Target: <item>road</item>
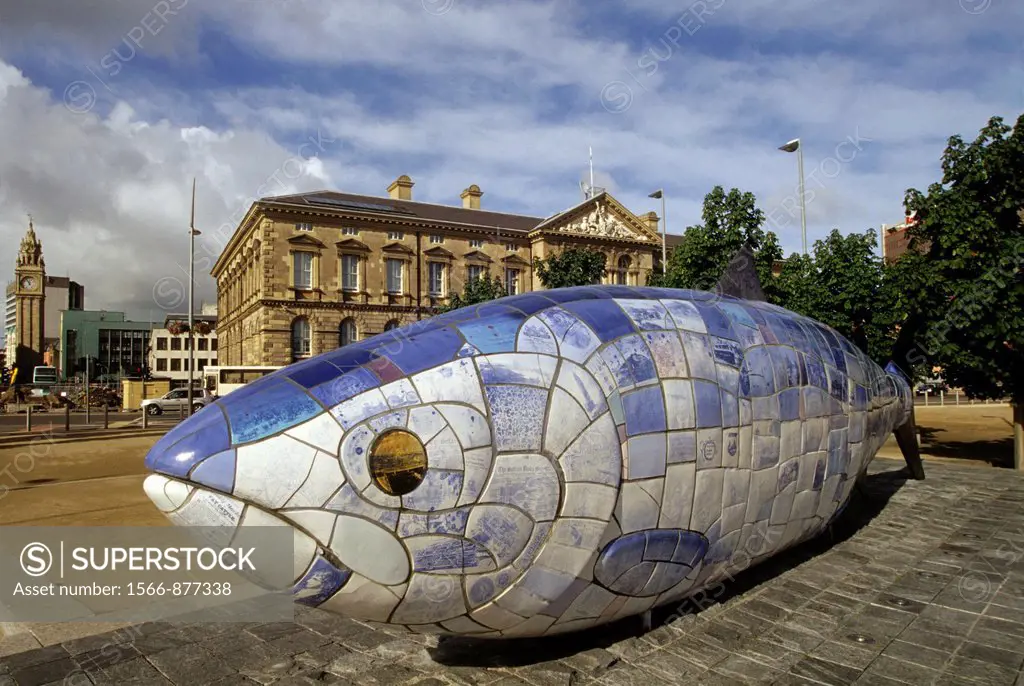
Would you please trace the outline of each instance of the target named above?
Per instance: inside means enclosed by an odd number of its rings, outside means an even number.
[[[49,430],[51,423],[56,432],[60,432],[65,425],[65,416],[63,411],[33,412],[32,420],[33,430]],[[7,433],[24,431],[26,424],[26,416],[22,414],[0,414],[0,435]],[[92,411],[87,424],[85,412],[71,412],[70,421],[72,427],[94,426],[103,427],[103,410],[98,408]],[[109,426],[114,427],[127,422],[136,422],[141,426],[142,416],[140,412],[110,412],[108,416]],[[156,417],[149,417],[149,426],[172,426],[179,421],[177,413],[169,413]]]

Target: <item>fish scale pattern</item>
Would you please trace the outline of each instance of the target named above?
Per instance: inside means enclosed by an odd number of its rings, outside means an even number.
[[[609,622],[691,594],[731,572],[820,533],[847,503],[855,481],[892,430],[910,416],[909,389],[900,377],[886,373],[833,329],[772,305],[683,290],[602,286],[531,293],[474,306],[404,327],[279,370],[205,408],[160,439],[147,458],[160,506],[176,524],[244,526],[274,518],[295,526],[296,601],[357,618],[403,625],[414,631],[502,637],[556,634]],[[395,429],[414,434],[424,447],[428,467],[421,483],[405,496],[388,495],[372,480],[369,456],[377,437]]]

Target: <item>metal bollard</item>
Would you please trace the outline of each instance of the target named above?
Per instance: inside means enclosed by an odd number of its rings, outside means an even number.
[[[928,396],[929,394],[927,390],[924,393],[924,399],[925,397],[924,405],[927,406],[928,406]]]
[[[958,407],[960,404],[960,395],[959,388],[956,392],[955,397],[955,402]]]
[[[184,417],[184,404],[179,404],[179,420],[182,420]]]
[[[944,391],[940,391],[940,406],[944,406]]]
[[[86,414],[85,419],[86,426],[91,423],[91,410],[89,402],[86,402],[85,411]]]
[[[65,432],[70,432],[70,423],[71,411],[70,413],[71,408],[69,403],[69,405],[65,405]]]
[[[28,404],[26,412],[26,431],[31,431],[32,427],[32,406]]]
[[[104,404],[103,409],[103,421],[104,429],[109,429],[109,406],[106,404]]]
[[[147,429],[148,427],[148,419],[149,415],[145,408],[143,410],[142,425],[143,429]]]

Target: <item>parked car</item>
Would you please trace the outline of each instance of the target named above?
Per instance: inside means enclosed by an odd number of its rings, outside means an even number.
[[[159,415],[166,411],[174,412],[187,406],[188,398],[188,388],[174,389],[160,398],[143,400],[140,407],[144,411],[153,416]],[[198,411],[215,400],[215,396],[205,389],[195,388],[193,392],[193,412]]]
[[[941,392],[948,392],[949,388],[947,384],[943,382],[937,382],[931,381],[929,382],[923,382],[917,385],[914,391],[918,394],[923,394],[927,393],[931,395],[937,395]]]

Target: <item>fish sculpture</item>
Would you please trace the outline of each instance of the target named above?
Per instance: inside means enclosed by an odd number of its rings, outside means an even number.
[[[855,481],[894,430],[915,477],[923,478],[913,427],[913,404],[908,382],[894,366],[883,370],[832,328],[773,305],[707,292],[644,287],[592,286],[526,293],[442,314],[287,366],[216,401],[170,431],[149,451],[145,492],[174,523],[195,526],[286,525],[294,530],[294,600],[364,621],[406,626],[411,631],[495,638],[548,635],[594,627],[681,599],[825,530],[849,501]]]

